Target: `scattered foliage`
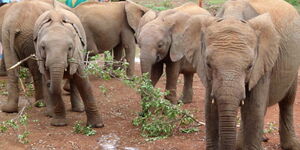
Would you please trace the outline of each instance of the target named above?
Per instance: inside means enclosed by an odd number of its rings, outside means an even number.
[[[87,136],[91,136],[96,134],[96,131],[95,130],[90,127],[92,126],[84,126],[80,125],[83,124],[79,121],[77,121],[74,126],[73,128],[73,132],[78,134],[82,134]]]

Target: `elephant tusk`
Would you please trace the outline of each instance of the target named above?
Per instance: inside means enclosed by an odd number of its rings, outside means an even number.
[[[67,69],[66,67],[64,71],[67,71]]]
[[[242,100],[241,104],[243,107],[244,103],[244,100]]]
[[[212,98],[212,104],[216,103],[215,102],[214,98],[213,100]]]

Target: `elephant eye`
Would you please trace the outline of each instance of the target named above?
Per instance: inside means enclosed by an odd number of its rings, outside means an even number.
[[[209,69],[211,69],[211,65],[212,64],[208,63],[206,64]]]
[[[45,50],[46,49],[44,45],[40,47],[42,48],[40,49]]]
[[[249,66],[248,64],[247,70],[250,71],[252,69],[253,65],[251,63]]]
[[[164,43],[163,42],[159,42],[158,45],[158,47],[159,49],[163,47]]]
[[[68,49],[70,52],[72,49],[71,45]]]

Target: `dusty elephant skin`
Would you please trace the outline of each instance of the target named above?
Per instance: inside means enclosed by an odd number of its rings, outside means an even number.
[[[281,146],[283,149],[296,150],[300,150],[300,144],[296,137],[293,124],[293,105],[295,98],[297,79],[297,74],[300,61],[300,51],[299,47],[300,35],[300,19],[296,10],[289,4],[282,0],[266,0],[262,1],[252,0],[233,0],[225,3],[217,17],[201,16],[196,16],[189,19],[182,37],[183,44],[183,48],[186,48],[185,55],[187,59],[197,68],[197,72],[206,88],[206,104],[205,108],[206,128],[206,149],[219,150],[232,150],[236,149],[251,150],[263,149],[260,139],[262,138],[264,121],[264,117],[267,107],[278,103],[280,110],[280,122],[279,129]],[[239,106],[241,106],[241,129],[236,139],[236,119]],[[182,58],[183,53],[179,51],[173,58],[177,60]]]
[[[177,103],[176,91],[176,87],[179,73],[184,73],[184,84],[183,95],[182,99],[184,103],[192,103],[192,98],[193,92],[192,87],[193,77],[195,70],[190,63],[187,62],[185,58],[175,61],[171,58],[175,51],[181,51],[177,49],[181,41],[177,38],[182,34],[184,28],[184,24],[188,19],[191,15],[197,15],[201,14],[210,15],[207,11],[199,7],[194,3],[187,3],[179,7],[161,12],[158,14],[153,11],[148,11],[142,18],[139,25],[137,36],[137,40],[139,45],[141,49],[141,53],[140,57],[141,61],[141,67],[142,73],[149,73],[153,86],[157,83],[163,73],[163,69],[164,63],[166,66],[166,73],[167,79],[166,86],[166,90],[170,91],[170,94],[165,97],[173,103]]]
[[[127,75],[131,76],[134,74],[135,43],[134,33],[136,32],[138,24],[140,19],[148,9],[144,7],[128,1],[129,2],[113,2],[107,3],[93,2],[89,2],[83,3],[76,7],[74,11],[81,20],[85,30],[87,37],[87,43],[88,41],[87,49],[95,53],[102,53],[106,50],[113,49],[114,59],[116,60],[120,60],[122,56],[123,48],[125,48],[125,52],[126,58],[129,64],[127,71]]]
[[[20,60],[25,58],[30,55],[34,53],[34,46],[32,37],[33,27],[36,20],[44,11],[51,8],[51,5],[43,2],[33,1],[21,1],[23,2],[16,3],[11,6],[10,7],[5,14],[2,26],[2,38],[6,68],[9,68]],[[19,89],[18,86],[18,74],[16,69],[7,72],[8,76],[8,100],[6,104],[2,107],[2,111],[7,112],[17,112],[18,110]],[[43,99],[42,82],[42,77],[38,70],[37,64],[35,60],[29,60],[23,64],[24,67],[28,67],[33,77],[35,90],[35,98],[37,101]],[[33,11],[27,11],[31,9]]]
[[[34,42],[36,51],[36,55],[39,60],[38,62],[39,70],[43,75],[45,83],[44,89],[49,98],[49,108],[53,109],[54,115],[50,125],[59,126],[67,125],[65,107],[62,98],[62,93],[61,82],[64,77],[70,79],[71,90],[78,90],[83,100],[87,116],[87,125],[91,125],[93,127],[103,127],[102,119],[98,112],[88,77],[83,73],[83,51],[86,47],[86,36],[82,25],[76,15],[67,10],[56,8],[43,13],[37,20],[34,29]]]
[[[2,23],[3,25],[4,17],[6,12],[12,5],[16,3],[17,2],[11,2],[13,3],[8,3],[0,7],[0,29],[2,29]],[[0,76],[4,76],[6,75],[6,71],[4,59],[2,59],[0,63]],[[35,1],[45,2],[51,4],[52,2],[52,0],[37,0]],[[60,6],[66,9],[70,9],[71,10],[69,7],[61,3],[59,3]],[[2,30],[0,30],[0,39],[1,37],[0,41],[2,42]]]

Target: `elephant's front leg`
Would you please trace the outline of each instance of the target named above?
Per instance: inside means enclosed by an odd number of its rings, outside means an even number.
[[[206,130],[206,150],[220,150],[218,149],[219,133],[219,124],[217,104],[216,104],[210,95],[211,91],[211,88],[207,87],[206,89],[205,102],[205,112]]]
[[[269,93],[269,86],[270,80],[268,75],[265,75],[251,91],[251,92],[247,93],[247,97],[250,97],[245,100],[245,101],[243,106],[241,106],[241,110],[242,124],[243,129],[240,131],[244,132],[242,134],[243,136],[241,138],[243,144],[242,147],[243,150],[262,150],[263,148],[261,142],[262,137],[263,135],[264,117],[267,106],[269,99],[269,97],[267,93]]]
[[[101,116],[100,115],[97,108],[95,99],[94,98],[91,86],[89,82],[88,77],[84,76],[81,76],[77,73],[73,76],[74,82],[76,85],[83,100],[87,117],[87,125],[91,125],[93,127],[97,128],[104,127]]]
[[[190,103],[192,102],[193,94],[193,88],[192,90],[193,82],[193,75],[195,74],[191,73],[186,73],[188,74],[184,74],[184,85],[182,95],[183,93],[182,100],[184,104]]]
[[[67,125],[66,114],[64,103],[62,97],[62,95],[57,93],[51,93],[50,91],[49,98],[51,102],[49,103],[53,104],[53,110],[54,114],[53,118],[51,122],[51,125],[56,126],[63,126]]]
[[[71,101],[72,111],[77,112],[82,112],[84,111],[84,107],[82,103],[82,101],[77,88],[73,80],[74,79],[70,79],[70,89],[71,95],[70,97]]]
[[[43,86],[43,91],[44,99],[46,106],[46,110],[45,115],[49,117],[53,117],[54,116],[53,107],[52,101],[51,101],[49,93],[50,92],[49,90],[50,86],[50,82],[46,76],[44,75],[42,76]]]
[[[170,100],[171,103],[176,104],[178,102],[176,93],[177,87],[177,82],[179,74],[180,69],[180,65],[179,62],[171,62],[166,64],[166,80],[167,78],[166,87],[166,91],[167,89],[170,93],[166,96],[166,99]]]
[[[292,150],[300,150],[300,143],[297,138],[295,132],[293,124],[293,107],[296,95],[297,87],[297,78],[296,78],[292,86],[287,94],[283,100],[279,102],[280,114],[280,123],[279,127],[280,139],[281,146],[283,149]]]

